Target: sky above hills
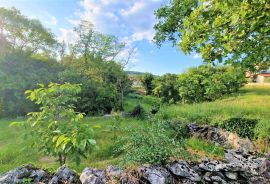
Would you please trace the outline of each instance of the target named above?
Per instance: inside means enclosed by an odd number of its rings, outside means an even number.
[[[136,53],[133,58],[132,62],[127,69],[145,72],[151,72],[155,74],[174,73],[179,73],[184,71],[189,67],[198,65],[202,63],[201,57],[197,54],[186,55],[176,47],[174,47],[169,43],[164,44],[160,49],[152,42],[152,40],[154,33],[153,26],[155,23],[154,11],[162,5],[167,3],[169,0],[0,0],[0,6],[5,7],[14,7],[20,10],[25,15],[31,18],[38,19],[57,36],[59,40],[63,40],[66,42],[72,42],[74,39],[73,27],[77,25],[82,20],[90,20],[94,25],[96,30],[103,33],[117,36],[120,40],[125,41],[128,45],[136,47]]]

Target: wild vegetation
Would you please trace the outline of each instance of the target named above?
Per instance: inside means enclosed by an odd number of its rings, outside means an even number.
[[[195,137],[189,137],[186,125],[193,123],[213,125],[235,133],[244,138],[248,138],[255,142],[257,151],[261,153],[269,152],[270,136],[270,117],[269,112],[270,86],[246,86],[246,72],[260,70],[269,64],[268,25],[269,15],[269,3],[265,1],[227,1],[213,0],[209,6],[208,1],[175,0],[155,11],[157,19],[155,41],[159,46],[167,39],[178,45],[186,53],[196,52],[201,54],[205,63],[180,74],[166,74],[161,76],[145,73],[140,77],[141,86],[133,86],[125,67],[132,55],[132,48],[127,57],[121,59],[120,55],[126,48],[126,44],[120,41],[117,37],[97,32],[89,21],[81,21],[74,29],[78,39],[73,44],[59,43],[52,32],[48,30],[37,20],[31,19],[23,15],[15,8],[8,9],[0,7],[0,149],[0,172],[4,172],[17,166],[31,162],[38,166],[56,169],[60,165],[66,164],[80,172],[85,166],[104,167],[109,164],[130,167],[140,164],[164,164],[170,160],[181,159],[196,161],[205,157],[222,159],[224,155],[224,147]]]

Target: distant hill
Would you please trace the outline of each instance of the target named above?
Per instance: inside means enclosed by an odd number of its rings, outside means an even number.
[[[145,72],[132,71],[125,71],[129,74],[127,75],[143,75],[144,73]]]

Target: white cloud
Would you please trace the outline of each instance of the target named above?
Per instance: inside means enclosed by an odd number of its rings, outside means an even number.
[[[61,36],[57,39],[60,41],[64,41],[66,43],[73,43],[77,40],[78,36],[76,34],[73,30],[74,29],[70,29],[60,28]]]
[[[46,11],[43,11],[41,15],[43,17],[40,19],[44,20],[44,23],[50,26],[57,26],[58,24],[57,18]]]
[[[137,42],[144,41],[142,40],[152,41],[154,33],[153,26],[155,21],[154,10],[160,7],[161,3],[168,0],[82,0],[79,2],[80,8],[71,18],[67,18],[68,22],[74,26],[78,25],[81,20],[86,20],[91,22],[94,26],[97,31],[107,34],[110,34],[118,36],[120,40],[126,43],[126,48],[121,54],[120,52],[119,58],[126,58],[130,49],[135,47],[136,52],[130,62],[134,64],[139,60],[135,59],[139,56],[137,47],[136,49]],[[75,36],[73,31],[61,28],[60,30],[63,35],[59,38],[67,42],[74,41]]]
[[[57,24],[57,20],[56,17],[52,16],[50,18],[50,24],[54,26],[58,25]]]
[[[196,53],[196,54],[193,55],[193,58],[196,59],[201,59],[202,58],[201,54]]]
[[[126,1],[120,0],[83,0],[79,3],[83,10],[77,13],[81,19],[86,20],[92,22],[97,30],[104,33],[116,35],[120,37],[131,37],[128,39],[135,41],[148,40],[152,40],[154,31],[153,32],[153,27],[155,19],[154,14],[154,10],[158,8],[164,0],[147,0],[149,1],[141,0],[130,0]],[[75,21],[69,21],[73,23]]]
[[[134,42],[137,41],[141,41],[145,39],[146,40],[152,41],[153,40],[154,32],[153,30],[144,30],[146,31],[140,31],[134,33],[134,35],[133,33],[131,37]]]
[[[141,1],[137,1],[139,2],[135,2],[131,8],[126,10],[125,9],[121,9],[121,15],[123,16],[127,16],[138,13],[140,11],[146,6],[145,2]]]

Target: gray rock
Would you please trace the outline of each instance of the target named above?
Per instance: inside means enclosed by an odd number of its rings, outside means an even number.
[[[237,134],[226,131],[222,129],[207,125],[203,125],[191,124],[187,126],[190,135],[204,139],[211,141],[212,143],[231,146],[235,149],[246,152],[251,151],[255,151],[255,147],[251,140],[247,138],[240,138]]]
[[[265,172],[267,169],[267,163],[266,158],[262,158],[256,157],[254,155],[242,152],[231,150],[226,150],[225,155],[225,159],[226,159],[228,163],[226,164],[227,170],[234,171],[240,171],[240,175],[244,177],[249,177],[258,176]]]
[[[122,171],[121,169],[111,165],[107,167],[105,171],[107,176],[109,175],[117,177],[121,175]]]
[[[122,171],[121,169],[110,165],[110,166],[107,167],[105,171],[106,177],[109,181],[112,181],[117,180],[121,177]]]
[[[172,163],[167,165],[167,167],[174,175],[189,179],[193,181],[200,181],[201,179],[201,178],[197,172],[185,161],[176,161]]]
[[[226,163],[220,161],[214,160],[213,161],[203,162],[199,164],[199,168],[202,170],[210,172],[224,171],[224,170],[226,171],[227,170],[227,166]]]
[[[29,179],[30,180],[33,182],[37,183],[38,182],[44,182],[48,183],[48,181],[51,177],[50,173],[47,172],[41,169],[36,168],[31,165],[25,165],[27,166],[20,167],[10,171],[0,176],[0,184],[14,184],[21,183],[24,181]]]
[[[80,180],[82,184],[105,184],[106,182],[106,177],[105,172],[104,170],[88,168],[85,168],[82,173],[80,177]]]
[[[225,172],[225,176],[230,179],[233,180],[237,180],[238,176],[239,175],[235,172]]]
[[[72,170],[64,166],[62,166],[53,177],[50,181],[49,184],[63,184],[61,183],[67,184],[71,184],[78,183],[77,180],[78,182],[78,177],[76,173]]]
[[[167,169],[164,168],[159,166],[154,166],[150,167],[140,167],[139,169],[139,173],[141,173],[142,178],[147,181],[151,184],[167,184],[172,183],[172,177]]]

